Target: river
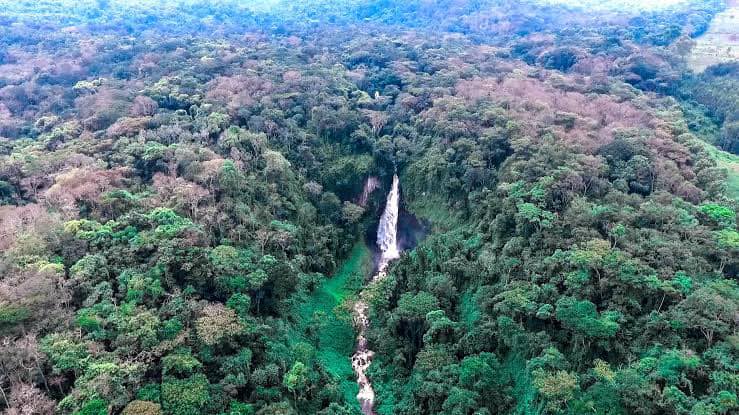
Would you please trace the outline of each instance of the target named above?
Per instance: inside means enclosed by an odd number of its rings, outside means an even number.
[[[358,331],[356,352],[352,357],[352,366],[356,374],[359,391],[357,397],[364,415],[374,415],[374,404],[375,394],[371,383],[366,373],[372,361],[374,353],[369,347],[366,337],[366,332],[370,323],[368,313],[369,307],[367,301],[367,288],[360,294],[360,298],[354,306],[354,322]],[[398,227],[400,192],[398,176],[394,175],[391,190],[388,195],[386,205],[377,230],[377,245],[380,251],[380,257],[376,273],[370,281],[370,285],[386,277],[386,269],[391,261],[400,257],[400,252],[398,246]]]

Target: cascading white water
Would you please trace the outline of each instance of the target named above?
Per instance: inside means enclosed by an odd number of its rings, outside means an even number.
[[[352,365],[357,377],[357,381],[360,390],[357,396],[364,415],[374,415],[373,409],[375,394],[371,383],[366,374],[374,355],[373,351],[368,348],[368,342],[365,335],[369,326],[368,309],[365,291],[360,294],[360,300],[354,305],[354,323],[358,330],[357,349],[352,358]],[[380,250],[380,256],[377,273],[372,277],[372,283],[380,280],[386,276],[385,270],[391,261],[400,257],[400,253],[397,243],[397,230],[400,194],[398,177],[394,174],[391,190],[387,198],[386,206],[380,221],[377,232],[377,244]]]
[[[400,257],[400,254],[397,243],[397,227],[399,212],[399,200],[400,196],[399,189],[399,180],[396,174],[393,178],[392,187],[387,199],[385,210],[380,220],[377,232],[377,243],[381,253],[380,262],[378,268],[382,273],[389,262]]]

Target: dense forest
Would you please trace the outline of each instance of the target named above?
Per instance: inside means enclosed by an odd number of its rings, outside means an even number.
[[[0,414],[193,415],[361,414],[351,359],[357,335],[353,314],[361,290],[370,320],[364,335],[375,355],[367,373],[375,391],[375,414],[503,414],[714,415],[739,413],[739,231],[739,63],[727,61],[696,72],[688,63],[696,41],[733,1],[690,1],[651,10],[582,9],[554,1],[474,0],[130,1],[0,0]],[[384,278],[368,283],[377,267],[375,235],[395,173],[399,176],[401,256],[388,265]]]

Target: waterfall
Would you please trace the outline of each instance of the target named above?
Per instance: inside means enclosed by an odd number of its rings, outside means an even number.
[[[394,175],[391,190],[387,198],[386,207],[379,223],[377,234],[377,244],[380,249],[381,254],[378,271],[382,273],[389,262],[400,257],[397,242],[397,227],[399,212],[399,180],[397,175]]]
[[[369,326],[368,307],[366,299],[366,290],[360,294],[360,300],[355,303],[354,310],[354,323],[358,330],[356,353],[352,357],[352,365],[357,377],[357,382],[360,388],[357,398],[360,403],[363,415],[374,415],[373,409],[375,394],[371,383],[366,374],[374,355],[373,351],[369,349],[366,337],[366,331]],[[377,274],[373,276],[372,282],[378,281],[385,277],[385,270],[391,261],[400,257],[397,241],[397,230],[400,194],[398,177],[394,174],[391,190],[387,198],[386,206],[380,221],[377,232],[377,244],[380,250],[380,257]]]

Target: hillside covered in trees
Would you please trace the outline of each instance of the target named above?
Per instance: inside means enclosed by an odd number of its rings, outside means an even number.
[[[728,61],[698,71],[688,63],[697,44],[704,54],[711,20],[736,2],[691,0],[649,9],[576,8],[571,2],[495,0],[135,1],[0,0],[0,413],[11,415],[361,414],[351,357],[356,347],[355,306],[362,292],[370,322],[363,333],[375,357],[367,373],[375,391],[374,414],[508,414],[719,415],[739,413],[739,203],[739,63]],[[386,277],[367,284],[377,266],[376,232],[394,174],[399,175],[401,257],[388,265]]]

